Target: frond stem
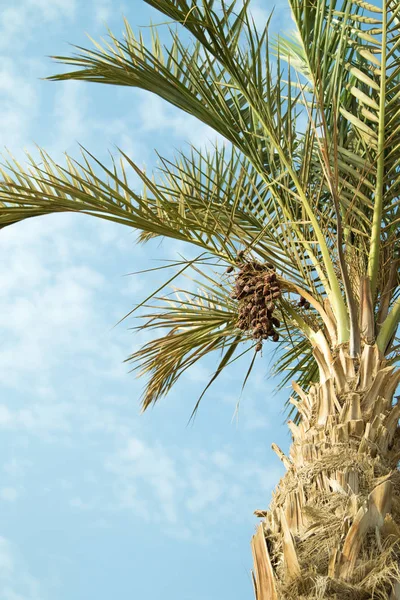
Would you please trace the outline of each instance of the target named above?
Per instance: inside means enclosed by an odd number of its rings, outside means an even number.
[[[304,289],[297,285],[291,282],[280,279],[281,288],[290,291],[294,291],[304,297],[319,314],[326,328],[332,343],[334,346],[337,342],[336,327],[323,307],[313,296]]]
[[[383,323],[380,331],[377,338],[377,345],[381,353],[384,355],[386,351],[388,345],[400,322],[400,295],[393,305],[392,310],[391,310]]]
[[[373,217],[368,266],[368,273],[371,283],[371,295],[374,303],[376,293],[379,265],[379,257],[383,202],[384,178],[385,154],[384,156],[385,144],[385,118],[386,96],[386,58],[387,36],[387,0],[383,0],[382,9],[382,38],[380,95],[378,138],[377,161],[377,175]]]

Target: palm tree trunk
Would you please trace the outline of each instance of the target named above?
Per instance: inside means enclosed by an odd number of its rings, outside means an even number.
[[[287,458],[276,445],[272,446],[288,469],[278,485],[268,511],[256,511],[255,515],[265,517],[252,540],[254,563],[253,580],[256,600],[297,600],[334,598],[338,600],[400,599],[400,473],[397,467],[400,456],[400,405],[392,400],[400,378],[400,373],[379,355],[378,346],[364,344],[360,359],[350,359],[343,346],[332,354],[329,348],[316,347],[313,352],[320,368],[320,383],[312,385],[307,394],[294,383],[294,388],[300,401],[292,399],[303,418],[298,425],[289,421],[293,442]]]

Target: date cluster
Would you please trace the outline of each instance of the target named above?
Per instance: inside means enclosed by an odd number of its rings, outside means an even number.
[[[279,342],[279,334],[275,329],[280,327],[280,320],[273,316],[276,306],[276,301],[281,295],[280,285],[273,265],[260,263],[256,261],[250,261],[238,265],[239,271],[235,279],[235,285],[230,297],[238,301],[238,314],[237,327],[242,330],[252,332],[253,338],[258,340],[255,351],[260,351],[262,347],[262,341],[269,338],[275,342]]]

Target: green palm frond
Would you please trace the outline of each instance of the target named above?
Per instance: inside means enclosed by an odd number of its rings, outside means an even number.
[[[160,235],[193,244],[221,265],[236,265],[239,249],[247,259],[274,264],[286,294],[279,307],[282,324],[278,371],[285,386],[293,376],[304,386],[315,380],[317,372],[311,342],[320,329],[333,344],[348,343],[353,358],[359,350],[360,281],[369,281],[375,319],[375,337],[382,352],[394,362],[399,357],[397,330],[400,320],[398,266],[400,258],[400,80],[399,3],[395,0],[383,0],[378,4],[356,0],[289,0],[296,31],[271,42],[269,38],[269,20],[259,32],[249,13],[249,0],[240,3],[209,0],[144,0],[177,25],[169,31],[169,42],[163,44],[155,28],[151,28],[150,41],[135,35],[126,20],[123,40],[119,40],[110,32],[109,42],[95,43],[93,49],[77,48],[77,55],[52,57],[74,70],[50,77],[51,81],[76,80],[141,88],[158,96],[209,126],[223,137],[226,142],[207,151],[194,148],[173,158],[160,157],[160,167],[149,176],[121,151],[118,168],[113,158],[110,169],[84,149],[80,163],[67,157],[65,166],[58,165],[44,152],[26,168],[7,158],[0,184],[0,228],[34,216],[58,212],[82,212],[138,229],[141,242]],[[166,393],[185,369],[214,349],[223,352],[216,376],[235,358],[238,346],[249,337],[236,328],[236,304],[228,297],[230,282],[213,277],[199,291],[178,299],[161,298],[144,327],[168,332],[130,357],[150,379],[144,398],[144,408]],[[293,295],[310,294],[312,308],[308,316],[298,311]],[[128,182],[132,173],[144,183],[140,194]],[[192,40],[184,44],[178,34],[183,28]],[[201,264],[192,260],[195,271]]]
[[[307,182],[301,180],[297,162],[295,127],[298,96],[292,96],[289,85],[288,94],[284,96],[277,66],[276,72],[269,64],[268,51],[268,26],[260,36],[255,26],[250,22],[246,5],[227,30],[227,24],[233,11],[234,3],[225,9],[221,18],[213,9],[213,2],[203,0],[201,7],[188,6],[184,18],[180,11],[187,4],[178,2],[157,2],[157,9],[174,18],[179,14],[184,25],[197,40],[193,47],[183,47],[176,34],[171,32],[172,46],[162,52],[159,37],[153,32],[151,50],[147,49],[142,38],[136,39],[128,25],[126,29],[125,42],[118,41],[111,35],[113,45],[108,44],[103,48],[96,44],[97,52],[79,48],[83,53],[74,58],[54,57],[64,63],[76,66],[79,70],[50,77],[54,80],[74,79],[135,86],[152,91],[195,116],[220,133],[245,155],[269,187],[271,195],[300,237],[302,232],[297,226],[292,207],[293,203],[301,205],[304,216],[310,222],[321,257],[317,257],[310,244],[307,248],[307,252],[332,302],[340,324],[340,337],[346,339],[347,315],[324,232],[325,223],[320,223],[309,195]],[[245,51],[240,48],[239,37],[232,34],[239,26],[249,43]]]
[[[185,156],[182,152],[176,162],[161,158],[161,166],[157,175],[157,187],[172,201],[180,203],[182,215],[196,207],[196,217],[213,227],[218,228],[226,240],[234,243],[264,262],[271,262],[288,278],[313,289],[317,296],[320,292],[315,285],[316,273],[312,266],[307,266],[307,246],[300,247],[289,231],[296,225],[311,238],[312,230],[301,211],[292,208],[293,220],[287,221],[284,213],[271,194],[270,188],[248,160],[234,148],[228,153],[225,148],[219,151],[203,153],[193,147],[189,156]]]
[[[99,162],[87,150],[82,150],[83,161],[79,162],[67,157],[67,167],[59,167],[44,151],[40,151],[41,161],[36,162],[30,157],[30,166],[26,169],[16,162],[6,161],[7,169],[1,169],[4,180],[0,187],[0,198],[3,207],[0,213],[0,227],[34,216],[59,212],[81,212],[126,225],[144,232],[144,236],[164,236],[192,243],[230,261],[236,252],[233,242],[226,237],[212,220],[204,221],[204,205],[187,202],[183,212],[181,202],[167,195],[122,152],[119,172],[113,160],[114,169],[109,169]],[[141,178],[145,186],[144,193],[137,194],[128,184],[127,168],[132,168],[133,172]],[[88,157],[92,158],[94,163],[106,175],[103,179],[95,173],[93,167],[89,164]]]
[[[370,280],[372,297],[376,300],[383,290],[383,262],[389,252],[393,261],[399,254],[399,227],[397,199],[400,175],[397,154],[400,119],[398,87],[399,83],[400,51],[398,40],[399,3],[389,0],[376,4],[352,0],[332,1],[318,0],[314,3],[289,1],[297,28],[294,34],[279,39],[274,50],[285,58],[301,80],[307,80],[304,102],[315,122],[320,122],[323,133],[321,148],[328,166],[324,175],[332,196],[339,199],[344,232],[347,239],[357,237],[356,246],[363,249],[362,271],[367,272]],[[322,160],[314,160],[317,170]],[[353,222],[353,232],[348,226]]]
[[[142,403],[143,410],[167,393],[185,371],[211,352],[219,351],[223,354],[220,363],[206,388],[211,384],[227,365],[240,344],[245,341],[236,326],[237,310],[235,303],[230,299],[227,289],[215,280],[213,286],[202,283],[202,287],[195,291],[176,290],[172,296],[152,297],[158,303],[145,306],[151,309],[150,313],[140,316],[148,320],[138,327],[141,331],[152,330],[161,330],[163,335],[148,342],[139,350],[127,358],[125,362],[132,362],[136,365],[133,370],[139,370],[139,375],[149,375]]]
[[[207,264],[207,259],[200,260],[183,260],[179,264],[183,273],[182,264],[196,272],[195,279],[186,274],[195,287],[195,291],[178,288],[171,294],[163,296],[151,295],[152,304],[143,304],[150,312],[140,315],[140,319],[147,319],[145,323],[134,328],[141,331],[161,331],[162,335],[152,339],[125,360],[134,364],[133,371],[138,371],[139,376],[147,376],[148,380],[142,400],[143,410],[169,392],[174,385],[185,371],[212,352],[218,352],[221,356],[216,369],[206,386],[195,407],[194,412],[204,394],[223,370],[245,353],[254,349],[256,343],[250,332],[241,332],[237,325],[238,317],[237,303],[231,299],[230,292],[234,283],[234,277],[226,275],[221,278],[218,272],[211,273],[203,267]],[[297,323],[288,316],[287,308],[281,310],[279,306],[276,314],[281,320],[281,325],[278,329],[282,340],[281,344],[290,345],[291,350],[281,357],[275,372],[279,373],[289,368],[293,373],[297,370],[301,380],[307,387],[314,378],[307,380],[307,374],[316,366],[309,361],[312,346],[309,339],[299,332]],[[320,327],[316,314],[303,317],[315,331]],[[300,374],[298,358],[302,353],[306,354],[308,363]],[[264,349],[271,347],[271,342]]]
[[[344,157],[336,161],[341,194],[353,197],[353,205],[364,208],[370,241],[368,272],[372,282],[373,291],[379,286],[378,275],[381,266],[379,247],[399,227],[398,198],[400,187],[398,150],[400,130],[399,75],[400,67],[400,47],[398,41],[398,25],[399,7],[397,2],[388,0],[378,4],[350,0],[336,1],[328,3],[322,0],[312,3],[289,0],[297,28],[296,33],[286,38],[279,38],[279,53],[289,59],[292,67],[298,71],[300,77],[305,77],[315,96],[322,98],[322,106],[317,107],[324,115],[330,135],[337,131],[339,156],[344,153]],[[398,238],[393,244],[395,253],[399,250]],[[336,105],[338,113],[333,113]]]
[[[202,152],[193,148],[188,156],[181,154],[175,162],[160,157],[161,165],[154,177],[150,178],[133,163],[128,156],[121,152],[120,169],[109,169],[83,149],[81,163],[67,156],[67,167],[59,167],[44,151],[40,151],[41,160],[36,162],[30,157],[30,167],[24,168],[14,160],[7,160],[6,169],[0,169],[4,179],[0,187],[0,197],[3,207],[0,213],[0,227],[34,216],[56,212],[84,212],[141,230],[140,240],[145,241],[155,236],[164,236],[190,242],[232,263],[240,247],[273,264],[288,278],[312,289],[318,296],[322,291],[318,286],[317,272],[307,262],[307,244],[299,245],[290,230],[297,224],[312,240],[312,232],[300,209],[292,206],[293,221],[286,221],[285,214],[271,197],[269,188],[244,156],[234,149],[229,153],[223,148],[214,152]],[[144,185],[143,194],[138,194],[128,184],[128,169],[141,178]],[[100,177],[89,163],[89,157],[106,177]]]

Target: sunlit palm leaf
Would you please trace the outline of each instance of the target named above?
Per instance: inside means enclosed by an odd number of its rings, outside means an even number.
[[[276,371],[283,374],[283,386],[294,376],[304,386],[315,380],[317,373],[310,340],[319,328],[341,344],[350,340],[350,353],[357,354],[359,283],[368,274],[376,318],[377,345],[393,362],[399,358],[396,330],[400,319],[398,274],[389,266],[400,258],[400,80],[399,3],[394,0],[385,0],[379,5],[357,0],[290,0],[296,31],[270,46],[267,23],[259,33],[249,14],[249,2],[217,3],[211,0],[144,0],[189,32],[194,42],[184,46],[177,31],[170,31],[170,43],[164,47],[153,28],[149,45],[126,24],[124,40],[110,36],[110,43],[96,44],[94,51],[78,47],[79,55],[54,58],[76,70],[51,77],[136,87],[152,92],[211,127],[229,143],[207,152],[195,148],[172,159],[160,157],[161,167],[149,177],[122,152],[120,166],[108,168],[85,150],[81,164],[67,157],[66,167],[59,166],[44,153],[27,169],[9,160],[0,185],[0,228],[30,217],[57,212],[83,212],[139,229],[142,241],[161,235],[194,244],[223,264],[234,264],[239,250],[244,250],[247,257],[274,264],[285,287],[285,293],[311,293],[317,303],[309,315],[299,315],[291,294],[281,304],[283,352]],[[214,281],[186,298],[155,309],[144,329],[167,328],[168,333],[131,356],[151,378],[144,397],[144,408],[168,391],[184,370],[214,349],[223,351],[216,376],[235,358],[238,345],[249,338],[236,329],[236,304],[228,297],[229,282]],[[129,170],[145,184],[141,195],[129,185]],[[317,307],[327,302],[333,315],[328,317]]]
[[[216,375],[220,374],[233,354],[242,338],[236,326],[237,312],[235,304],[221,285],[216,282],[212,294],[205,287],[195,292],[176,291],[173,297],[154,298],[159,303],[148,307],[152,309],[150,313],[141,317],[148,319],[146,323],[137,327],[141,330],[162,330],[162,336],[151,340],[125,360],[137,363],[133,370],[139,370],[140,375],[150,375],[143,398],[143,410],[167,393],[187,368],[195,364],[209,353],[218,350],[224,353],[227,358],[216,371]],[[215,375],[210,382],[214,381]]]

